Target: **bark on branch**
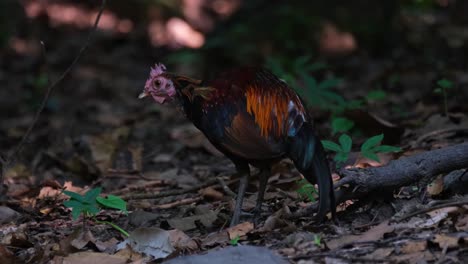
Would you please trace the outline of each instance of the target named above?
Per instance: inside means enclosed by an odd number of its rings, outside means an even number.
[[[447,173],[459,169],[468,168],[468,143],[461,144],[436,150],[426,152],[392,161],[385,166],[362,169],[354,169],[344,170],[340,173],[343,178],[335,184],[335,188],[340,187],[350,190],[357,196],[374,192],[387,191],[395,190],[400,187],[412,184],[422,180],[429,180],[440,174]],[[344,188],[345,185],[349,185]]]
[[[401,187],[413,184],[423,180],[428,182],[440,174],[446,174],[452,171],[461,169],[468,168],[468,143],[462,143],[462,144],[425,152],[420,154],[395,160],[384,166],[361,169],[351,169],[343,170],[339,173],[343,178],[336,183],[334,187],[340,189],[336,191],[336,200],[337,204],[350,199],[356,199],[374,194],[380,195],[394,191]],[[305,209],[294,213],[289,217],[299,217],[312,215],[317,209],[317,204]]]

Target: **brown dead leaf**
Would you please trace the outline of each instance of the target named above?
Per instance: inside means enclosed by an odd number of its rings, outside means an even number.
[[[106,241],[101,241],[99,240],[95,242],[95,244],[98,250],[102,252],[107,252],[109,253],[114,250],[119,241],[114,237]]]
[[[89,230],[85,232],[79,232],[78,236],[75,238],[71,240],[70,245],[79,250],[84,248],[87,244],[91,242],[91,243],[95,244],[96,240],[91,232]]]
[[[436,234],[434,238],[435,239],[432,239],[433,242],[438,244],[441,249],[449,248],[454,248],[458,247],[459,242],[460,238],[459,237],[455,237],[443,234]]]
[[[250,222],[244,222],[242,223],[232,227],[228,228],[227,231],[229,235],[229,239],[234,239],[237,237],[242,237],[254,229],[254,224]]]
[[[199,247],[195,240],[194,240],[187,235],[182,231],[175,229],[173,230],[169,230],[168,233],[169,231],[170,240],[172,245],[176,250],[180,250],[184,252],[187,251],[194,251],[198,249],[199,249]]]
[[[427,248],[427,241],[425,240],[421,241],[409,241],[402,246],[401,251],[406,254],[414,253],[416,252],[425,251]]]
[[[427,194],[431,195],[429,196],[434,196],[438,195],[443,191],[444,187],[444,179],[443,175],[438,175],[427,187]]]
[[[367,231],[360,235],[351,235],[343,236],[339,238],[331,240],[332,241],[327,242],[327,246],[332,250],[354,242],[359,242],[374,241],[378,240],[382,238],[384,234],[392,232],[395,230],[395,226],[389,225],[389,220],[383,222],[378,225],[371,228]]]
[[[388,248],[388,247],[386,248],[378,248],[373,252],[365,256],[366,259],[385,259],[389,257],[393,252],[395,250],[392,248]]]
[[[5,264],[9,264],[18,263],[18,262],[15,258],[14,254],[6,247],[0,244],[0,263]]]
[[[195,209],[196,215],[180,218],[174,218],[167,220],[170,226],[176,229],[184,231],[191,230],[197,228],[195,221],[199,221],[206,227],[211,227],[213,223],[218,218],[218,213],[203,207],[204,206],[197,206]]]
[[[199,192],[202,196],[208,199],[215,200],[222,200],[224,196],[224,194],[218,191],[212,187],[206,187],[208,188],[201,189]]]
[[[425,263],[433,261],[435,258],[434,254],[429,251],[423,251],[421,252],[417,252],[408,254],[400,255],[394,257],[394,261],[397,263],[403,263],[401,262],[408,263]]]
[[[464,231],[464,232],[468,231],[468,214],[465,214],[465,215],[459,218],[455,225],[455,227],[457,230],[458,231]]]
[[[220,231],[220,232],[211,233],[207,235],[203,240],[202,238],[202,247],[211,247],[219,245],[225,245],[230,241],[229,237],[228,232],[224,231]]]
[[[62,257],[58,256],[54,257],[53,263],[70,264],[87,264],[91,263],[110,264],[123,264],[127,263],[127,258],[117,255],[110,255],[105,253],[89,252],[79,252],[71,254],[66,257]]]

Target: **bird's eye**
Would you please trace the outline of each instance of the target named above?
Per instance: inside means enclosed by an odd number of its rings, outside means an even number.
[[[155,86],[160,86],[161,85],[161,81],[159,80],[155,80],[154,82]]]

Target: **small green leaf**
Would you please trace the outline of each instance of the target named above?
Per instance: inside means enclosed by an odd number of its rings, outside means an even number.
[[[314,243],[316,246],[320,246],[321,244],[321,239],[320,235],[314,235]]]
[[[121,198],[117,196],[111,195],[109,195],[105,198],[101,197],[97,197],[96,200],[97,202],[105,207],[116,209],[120,210],[124,212],[127,212],[127,208],[126,207],[127,203]]]
[[[95,201],[97,197],[98,197],[102,190],[102,188],[100,187],[91,189],[89,191],[88,190],[84,196],[84,198],[87,202],[91,201]]]
[[[75,208],[80,207],[80,209],[83,205],[83,203],[79,201],[71,199],[72,200],[64,201],[63,203],[66,207],[71,208]]]
[[[380,160],[376,153],[372,151],[368,150],[367,151],[363,151],[362,154],[363,156],[367,158],[375,161],[380,162]]]
[[[384,134],[380,134],[372,137],[368,139],[363,143],[361,147],[361,151],[363,152],[372,148],[380,144],[384,137]]]
[[[65,190],[64,189],[63,193],[68,196],[75,200],[82,202],[84,199],[85,198],[81,195],[77,193]]]
[[[366,95],[366,99],[370,101],[371,100],[380,100],[385,99],[387,95],[385,91],[381,90],[372,90]]]
[[[351,151],[352,144],[352,140],[350,136],[346,134],[342,134],[339,138],[339,143],[340,141],[342,151],[348,153]]]
[[[444,89],[449,89],[453,87],[453,82],[446,79],[442,79],[438,81],[437,80],[437,85]]]
[[[348,159],[349,152],[339,152],[339,154],[338,152],[336,156],[335,154],[334,160],[337,162],[341,163],[345,163]]]
[[[328,65],[325,63],[319,62],[317,62],[312,64],[308,66],[306,66],[306,67],[308,71],[316,71],[328,68]]]
[[[346,118],[340,117],[338,118],[334,118],[332,121],[332,133],[335,134],[339,132],[344,132],[348,131],[354,126],[354,122],[353,121]]]
[[[72,209],[72,218],[73,220],[77,220],[82,212],[83,212],[82,208],[78,208],[76,207]]]
[[[238,234],[236,237],[230,240],[230,244],[233,246],[237,246],[240,239],[240,237]]]
[[[403,150],[399,147],[398,147],[387,145],[382,145],[375,147],[373,150],[377,152],[383,153],[390,152],[400,152]]]
[[[433,90],[433,92],[438,94],[442,93],[442,89],[441,88],[437,88]]]
[[[326,90],[330,88],[338,86],[342,81],[341,79],[335,78],[332,78],[325,80],[320,83],[318,87],[318,89],[322,90]]]
[[[322,140],[321,142],[324,148],[335,152],[340,152],[342,151],[341,146],[337,144],[334,142],[327,140]]]

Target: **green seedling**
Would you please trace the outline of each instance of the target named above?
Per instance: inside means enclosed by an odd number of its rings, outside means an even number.
[[[443,98],[444,106],[444,112],[446,116],[448,116],[448,112],[447,95],[448,90],[452,89],[454,85],[452,84],[454,83],[446,79],[442,79],[438,81],[437,82],[437,88],[433,90],[435,92],[433,93],[442,94]]]
[[[332,125],[332,134],[334,135],[337,133],[342,133],[347,132],[353,128],[355,124],[354,121],[351,120],[343,117],[333,117],[332,120],[331,127]]]
[[[372,137],[366,140],[361,146],[361,155],[367,158],[375,161],[380,162],[380,161],[377,154],[380,153],[396,152],[400,152],[401,148],[388,145],[381,145],[382,139],[383,141],[384,136],[385,135],[381,134]]]
[[[306,199],[306,197],[309,201],[314,202],[316,201],[316,198],[315,198],[318,194],[316,188],[305,179],[302,179],[298,181],[298,183],[300,186],[300,187],[297,191],[297,192],[301,198],[302,199]]]
[[[401,148],[388,145],[380,145],[385,135],[381,134],[367,139],[361,146],[361,150],[360,154],[364,157],[379,162],[378,153],[397,152],[401,151]],[[352,140],[350,136],[346,134],[342,134],[339,138],[339,144],[332,141],[324,140],[321,141],[324,148],[332,151],[336,153],[334,159],[337,163],[337,167],[340,167],[348,160],[352,145]]]
[[[64,190],[63,193],[71,198],[67,201],[64,201],[63,204],[67,207],[72,208],[72,216],[73,220],[78,219],[82,214],[83,220],[83,224],[85,223],[87,218],[93,218],[95,222],[103,224],[107,224],[111,226],[120,232],[124,235],[128,237],[129,235],[127,232],[118,226],[111,222],[97,220],[96,216],[99,212],[101,208],[106,209],[116,209],[121,211],[127,214],[126,202],[118,196],[110,195],[106,197],[101,197],[99,196],[102,190],[101,188],[95,188],[88,191],[83,195],[73,192]]]
[[[334,158],[337,164],[337,167],[340,167],[348,160],[349,154],[351,150],[352,144],[352,140],[350,136],[346,134],[342,134],[339,138],[339,144],[336,143],[332,141],[326,140],[322,140],[321,142],[324,148],[330,150],[337,153]]]
[[[238,234],[237,236],[230,240],[230,244],[233,246],[237,246],[240,239],[240,237]]]

